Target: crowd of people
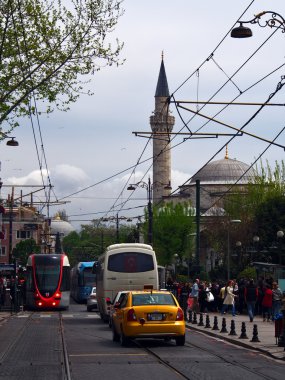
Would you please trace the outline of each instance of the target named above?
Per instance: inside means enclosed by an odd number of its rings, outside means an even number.
[[[188,283],[181,283],[169,280],[167,282],[167,288],[175,294],[185,314],[190,310],[200,313],[218,312],[222,314],[230,312],[234,316],[237,314],[248,314],[250,322],[253,322],[255,315],[263,316],[263,321],[273,321],[285,312],[285,295],[280,288],[277,282],[272,278],[266,279],[260,278],[256,281],[250,279],[230,280],[226,282],[218,281],[209,282],[201,281],[198,278]]]

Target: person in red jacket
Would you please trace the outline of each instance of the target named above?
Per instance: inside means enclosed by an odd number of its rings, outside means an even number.
[[[266,287],[264,291],[264,294],[262,302],[262,309],[263,321],[265,321],[267,317],[267,321],[268,323],[272,317],[272,309],[273,293],[271,289],[270,285],[266,285]]]

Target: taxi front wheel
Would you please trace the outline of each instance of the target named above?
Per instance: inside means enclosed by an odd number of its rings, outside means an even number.
[[[176,338],[175,337],[176,343],[176,345],[179,346],[184,346],[185,342],[185,335],[181,336],[180,336]]]

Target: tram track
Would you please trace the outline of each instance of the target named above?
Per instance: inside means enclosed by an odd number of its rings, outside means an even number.
[[[4,361],[19,343],[21,340],[29,324],[30,325],[31,324],[33,317],[33,315],[36,313],[31,313],[26,319],[24,324],[19,330],[17,333],[16,338],[11,341],[7,346],[5,350],[0,354],[0,365]]]
[[[156,358],[160,364],[164,365],[166,367],[177,375],[178,375],[183,379],[188,380],[192,380],[191,377],[187,376],[182,372],[174,366],[170,364],[167,360],[165,360],[152,350],[151,349],[147,347],[143,347],[139,342],[134,340],[135,341],[132,341],[136,346],[146,352],[150,355]]]
[[[241,363],[234,359],[232,360],[223,356],[225,355],[218,354],[209,349],[202,347],[199,345],[187,341],[184,346],[185,349],[194,349],[202,351],[222,361],[227,364],[240,368],[247,371],[248,373],[256,376],[257,375],[262,379],[268,380],[272,380],[272,377],[264,374],[256,369],[257,368],[253,369],[246,365]],[[162,357],[149,347],[145,347],[137,341],[133,340],[132,342],[139,348],[156,358],[159,362],[178,375],[183,379],[192,380],[191,374],[190,376],[185,375],[185,373],[181,372],[175,365],[171,365],[168,360],[163,359]],[[268,357],[269,361],[271,359]],[[242,348],[246,350],[246,348]]]
[[[63,380],[72,380],[71,373],[70,365],[67,348],[64,331],[64,326],[63,321],[62,314],[60,311],[59,316],[59,326],[61,341],[62,346],[63,364]]]
[[[218,354],[209,349],[205,348],[193,343],[185,342],[185,347],[193,348],[198,349],[207,353],[221,360],[226,363],[234,366],[238,366],[238,367],[247,371],[255,375],[257,374],[262,378],[268,380],[272,380],[272,377],[270,377],[259,372],[255,369],[254,370],[247,366],[238,362],[239,361],[227,359],[224,355],[222,355]],[[247,348],[243,347],[244,350],[248,350]],[[187,330],[191,331],[192,330],[187,328]],[[256,352],[256,353],[261,355],[261,353]],[[213,339],[215,339],[214,336]]]

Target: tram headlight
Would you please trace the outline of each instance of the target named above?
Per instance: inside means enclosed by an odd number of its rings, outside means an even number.
[[[56,292],[54,298],[54,299],[59,300],[61,299],[61,293],[60,292]]]

